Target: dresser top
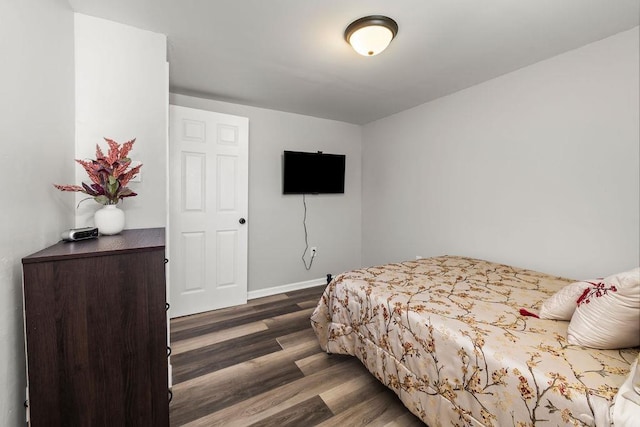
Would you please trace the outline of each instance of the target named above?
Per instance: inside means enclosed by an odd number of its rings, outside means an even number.
[[[65,259],[82,258],[96,256],[102,256],[125,252],[135,252],[164,249],[165,245],[165,228],[148,228],[142,229],[123,230],[120,234],[110,236],[101,236],[97,238],[72,242],[67,242],[61,241],[56,244],[26,257],[22,259],[23,264],[52,261]]]

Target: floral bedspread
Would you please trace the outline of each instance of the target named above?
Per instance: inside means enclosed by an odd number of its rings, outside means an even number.
[[[639,349],[597,350],[570,345],[566,341],[568,322],[539,319],[520,315],[519,308],[538,310],[542,302],[571,281],[531,271],[469,258],[444,256],[439,257],[361,269],[339,275],[328,285],[311,318],[311,322],[323,349],[327,352],[354,355],[382,382],[395,391],[408,408],[430,426],[505,426],[610,425],[610,412],[616,392],[622,384]]]

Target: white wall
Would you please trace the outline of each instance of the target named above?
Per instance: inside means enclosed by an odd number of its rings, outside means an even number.
[[[170,95],[171,104],[241,116],[249,117],[249,215],[247,219],[249,227],[249,265],[248,272],[249,290],[253,291],[311,280],[323,279],[327,273],[335,274],[361,266],[361,127],[347,123],[282,112],[174,94]],[[319,151],[346,155],[345,193],[341,195],[307,195],[307,223],[310,246],[318,246],[318,254],[310,271],[306,271],[301,258],[304,249],[303,210],[302,195],[282,195],[282,155],[284,150],[305,151]]]
[[[73,168],[68,166],[74,155],[74,79],[73,14],[66,0],[22,0],[0,2],[0,49],[3,59],[0,69],[0,148],[0,180],[2,184],[2,198],[0,214],[0,385],[0,426],[18,426],[24,424],[25,376],[22,306],[22,258],[59,240],[61,231],[73,227],[73,208],[72,200],[53,188],[52,183],[66,182],[73,179]]]
[[[637,28],[630,30],[365,126],[363,132],[363,263],[373,264],[424,256],[455,254],[482,258],[575,278],[594,278],[638,266],[640,245],[639,184],[639,33]]]
[[[131,182],[129,187],[139,195],[125,200],[118,205],[126,212],[126,229],[166,226],[166,167],[168,96],[168,65],[166,61],[166,36],[113,22],[76,13],[75,18],[76,97],[76,158],[95,158],[95,147],[98,143],[106,154],[108,147],[102,137],[107,137],[120,143],[137,138],[130,157],[143,163],[141,171],[141,182]],[[76,226],[93,226],[93,213],[102,206],[89,199],[82,203],[77,211]],[[75,184],[88,180],[86,172],[70,158],[68,165],[76,170]],[[87,196],[78,192],[76,203]]]

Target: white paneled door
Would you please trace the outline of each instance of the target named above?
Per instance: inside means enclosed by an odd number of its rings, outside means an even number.
[[[248,118],[240,117],[171,105],[170,111],[169,164],[169,282],[170,318],[246,303],[247,298],[248,182]]]

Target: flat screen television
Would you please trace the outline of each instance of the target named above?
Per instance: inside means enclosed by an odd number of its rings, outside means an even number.
[[[283,194],[321,194],[326,193],[335,194],[344,193],[345,169],[345,155],[335,154],[327,154],[320,152],[306,152],[284,151],[283,162]]]

